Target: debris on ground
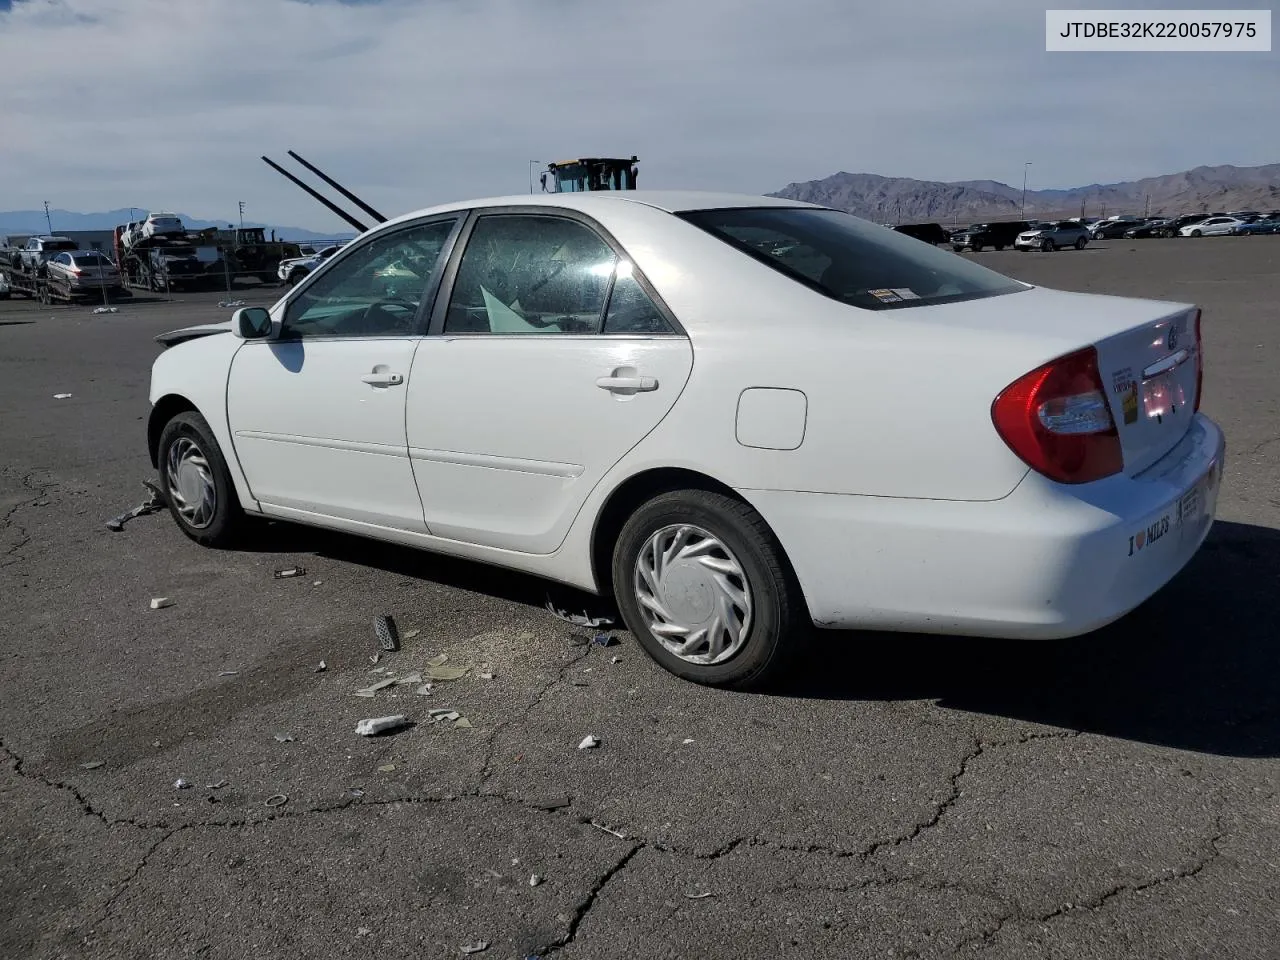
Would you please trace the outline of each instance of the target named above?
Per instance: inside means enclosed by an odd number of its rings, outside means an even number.
[[[448,655],[444,653],[441,653],[427,662],[427,667],[435,667],[443,665],[448,659]]]
[[[597,632],[594,636],[592,641],[594,645],[608,647],[618,645],[620,641],[617,640],[612,634],[604,632]]]
[[[128,521],[137,517],[159,512],[165,509],[165,501],[163,493],[153,481],[143,479],[142,484],[150,493],[149,499],[138,506],[106,522],[106,526],[114,532],[121,532]]]
[[[103,307],[98,307],[92,310],[92,314],[98,315],[105,314],[114,314],[118,312],[118,308],[102,306]]]
[[[224,788],[229,785],[229,782],[225,780],[221,780],[216,783],[206,784],[206,789],[216,790]]]
[[[284,733],[274,735],[274,738],[277,742],[282,743],[294,742],[295,740],[292,734]]]
[[[361,788],[354,788],[349,791],[350,795],[356,798],[361,798],[365,795],[365,791]]]
[[[423,682],[421,672],[414,672],[394,679],[393,685],[399,686],[403,685],[420,684]]]
[[[64,399],[69,399],[73,397],[73,394],[69,393],[54,394],[52,398],[61,400]]]
[[[327,671],[327,665],[325,661],[321,660],[318,665],[314,672],[320,673]]]
[[[611,664],[618,664],[622,662],[620,656],[615,656],[610,659]]]
[[[426,683],[421,686],[415,691],[417,695],[422,696],[430,695],[432,691],[432,683]]]
[[[224,300],[218,302],[218,306],[222,308],[227,308],[242,307],[246,305],[246,301],[242,299],[236,300]]]
[[[379,772],[388,773],[394,772],[396,769],[396,764],[388,764],[386,765],[380,766],[377,768]]]
[[[403,635],[403,639],[407,640],[416,637],[421,633],[420,629],[413,629],[408,631]]]
[[[380,661],[381,653],[376,653],[369,658],[371,663],[376,664]]]
[[[105,765],[105,761],[99,760],[94,760],[79,765],[81,769],[87,770],[91,770],[99,768]]]
[[[536,809],[548,812],[566,808],[572,805],[572,801],[570,797],[566,795],[559,795],[532,800],[530,805]]]
[[[572,686],[579,687],[585,687],[589,685],[587,681],[581,680],[571,680],[570,683]]]
[[[432,723],[442,721],[456,721],[462,717],[457,711],[450,708],[436,708],[427,712]]]
[[[576,647],[584,647],[589,645],[591,641],[587,638],[579,635],[572,635],[567,639],[567,643],[571,646]]]
[[[150,609],[156,610],[173,606],[176,602],[168,598],[155,598],[150,601]]]
[[[394,677],[387,677],[367,687],[359,689],[355,691],[355,696],[371,698],[375,696],[378,691],[386,688],[395,685],[397,681]]]
[[[469,729],[473,726],[467,717],[459,717],[454,723],[454,728],[465,729]]]
[[[549,596],[545,606],[554,616],[564,621],[581,627],[594,628],[609,626],[613,623],[612,619],[606,617],[592,618],[585,614],[571,614],[566,611],[558,610],[553,604]]]
[[[298,577],[306,574],[306,567],[292,567],[290,568],[278,569],[273,572],[274,579],[282,579]]]
[[[440,666],[428,667],[424,672],[424,676],[434,681],[449,682],[455,681],[461,679],[469,672],[470,668],[466,667]]]
[[[578,746],[578,750],[593,749],[599,747],[602,741],[597,736],[589,735],[583,739]]]
[[[536,887],[542,884],[545,880],[540,875],[534,874],[530,876],[528,883],[530,887]]]
[[[713,892],[708,891],[702,892],[693,893],[685,892],[684,897],[691,900],[699,900],[708,898],[713,896]]]
[[[479,674],[479,678],[483,680],[490,681],[495,680],[495,675],[492,671],[489,671]]]
[[[174,788],[180,790],[189,789],[192,785],[184,779],[180,778],[174,782]]]
[[[239,671],[237,670],[225,670],[219,672],[219,677],[223,677],[232,676],[238,675]]]
[[[322,585],[323,581],[318,580],[313,582],[313,587],[318,587]]]
[[[488,941],[479,941],[479,942],[462,946],[462,952],[469,955],[486,951],[489,947]]]
[[[381,649],[392,652],[400,650],[400,640],[396,626],[392,617],[388,615],[380,615],[374,619],[374,627]]]
[[[288,802],[288,796],[283,794],[277,794],[264,801],[264,805],[271,808],[281,807]]]
[[[371,928],[365,927],[358,927],[357,934],[358,937],[363,937],[368,936],[372,934]]]
[[[359,736],[371,736],[409,726],[411,722],[403,715],[393,715],[384,717],[363,719],[357,723],[355,731]]]
[[[686,738],[681,742],[685,745],[693,744],[695,742],[694,738]]]
[[[614,830],[593,820],[589,824],[619,839],[626,839],[625,834]]]

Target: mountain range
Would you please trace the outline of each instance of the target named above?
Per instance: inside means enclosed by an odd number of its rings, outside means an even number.
[[[59,209],[51,210],[49,214],[55,233],[69,231],[109,231],[115,227],[146,216],[147,210],[124,208],[97,213],[81,213]],[[0,236],[12,234],[23,235],[46,234],[49,229],[44,210],[0,211]],[[278,239],[300,242],[318,243],[350,238],[354,233],[332,234],[317,233],[300,228],[245,221],[244,227],[264,227],[269,235],[273,229]],[[226,228],[230,222],[204,220],[177,213],[186,229],[198,230],[214,227]]]
[[[1133,181],[1091,185],[1062,190],[1027,190],[1025,216],[1041,219],[1084,215],[1209,213],[1236,210],[1280,210],[1280,163],[1252,167],[1202,166],[1187,171]],[[916,222],[966,223],[986,219],[1019,218],[1022,207],[1022,189],[992,180],[941,182],[841,172],[820,180],[792,183],[770,196],[801,200],[839,209],[881,223]]]

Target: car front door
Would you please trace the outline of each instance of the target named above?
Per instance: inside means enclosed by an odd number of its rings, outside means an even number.
[[[408,446],[431,535],[532,554],[548,554],[559,548],[585,499],[606,473],[669,414],[693,367],[690,342],[624,253],[597,225],[569,212],[510,208],[477,216],[470,228],[460,257],[450,269],[453,279],[439,296],[430,332],[415,357],[408,399]]]
[[[254,496],[268,514],[299,519],[332,517],[374,526],[424,532],[422,508],[409,462],[405,430],[405,406],[414,352],[421,339],[448,252],[462,222],[462,214],[407,224],[355,244],[302,284],[273,313],[274,335],[268,340],[246,342],[235,355],[229,376],[227,406],[235,450]]]

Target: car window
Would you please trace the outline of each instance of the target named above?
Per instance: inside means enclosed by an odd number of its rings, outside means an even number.
[[[955,302],[1001,295],[1029,289],[1026,285],[944,250],[917,241],[899,232],[886,230],[849,214],[828,209],[775,207],[717,209],[682,213],[681,217],[759,261],[828,296],[865,309],[898,309],[929,304]]]
[[[378,236],[356,248],[314,277],[287,306],[282,326],[283,338],[404,336],[416,332],[416,319],[420,303],[440,263],[440,255],[455,225],[456,218],[411,226]]]
[[[627,261],[620,261],[617,266],[605,316],[603,330],[605,334],[637,333],[642,334],[658,334],[675,332],[635,276],[633,266]]]
[[[606,242],[589,227],[568,218],[545,215],[497,215],[482,216],[476,223],[462,256],[445,320],[444,333],[551,334],[597,333],[600,329],[605,300],[618,258]]]

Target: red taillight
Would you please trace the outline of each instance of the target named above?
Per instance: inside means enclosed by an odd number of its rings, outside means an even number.
[[[1098,369],[1096,349],[1090,347],[1056,359],[1019,378],[999,393],[992,405],[992,420],[998,433],[1015,454],[1036,471],[1059,483],[1089,483],[1122,471],[1123,465],[1122,447]]]
[[[1194,320],[1196,347],[1196,392],[1193,410],[1197,412],[1200,408],[1203,383],[1204,362],[1203,355],[1203,343],[1201,329],[1201,310],[1197,307]]]

